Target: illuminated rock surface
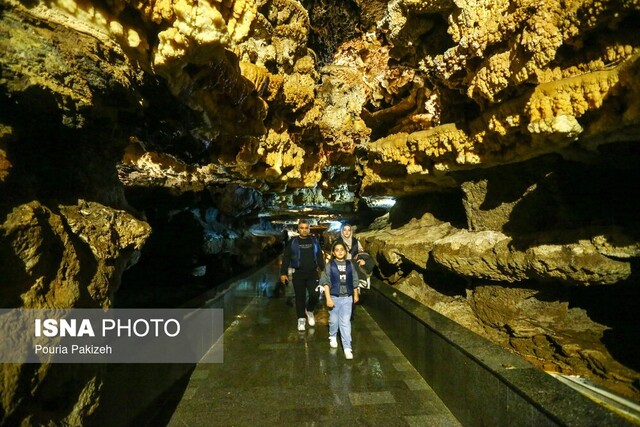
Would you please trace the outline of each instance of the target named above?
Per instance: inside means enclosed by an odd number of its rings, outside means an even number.
[[[147,277],[146,265],[169,265],[157,277],[180,282],[179,272],[203,272],[216,281],[275,252],[277,237],[257,238],[246,230],[262,216],[310,207],[336,217],[350,217],[365,224],[371,220],[365,197],[389,196],[399,200],[386,221],[380,218],[362,237],[379,262],[378,275],[469,328],[521,354],[543,368],[587,376],[635,400],[640,400],[637,329],[640,241],[638,225],[640,100],[640,5],[633,1],[576,1],[560,3],[525,0],[489,2],[404,0],[340,2],[310,1],[34,2],[7,0],[0,21],[0,231],[1,307],[108,307],[126,299],[120,283]],[[28,371],[4,367],[1,417],[15,424],[42,408],[49,395],[28,392],[18,384],[46,379],[48,367]],[[71,402],[57,401],[30,422],[83,422],[99,409],[99,379],[89,372],[79,376]]]

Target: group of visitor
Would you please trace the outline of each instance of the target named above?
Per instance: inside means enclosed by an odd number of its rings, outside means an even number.
[[[326,306],[329,311],[329,346],[337,349],[339,332],[346,359],[353,359],[351,332],[351,320],[353,305],[359,301],[361,288],[366,288],[370,286],[369,278],[373,265],[371,257],[365,253],[361,244],[353,235],[352,225],[343,223],[338,238],[331,244],[331,258],[326,265],[320,240],[312,234],[309,222],[303,219],[298,222],[298,236],[288,239],[285,246],[280,272],[280,282],[286,285],[290,274],[293,287],[298,331],[305,332],[306,326],[315,327],[314,311],[319,301],[319,292],[323,292],[326,302]]]

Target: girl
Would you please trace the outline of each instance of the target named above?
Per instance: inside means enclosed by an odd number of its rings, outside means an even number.
[[[346,259],[347,251],[344,243],[337,241],[332,246],[333,259],[327,264],[321,275],[320,283],[323,287],[327,306],[330,315],[329,324],[329,342],[331,348],[338,348],[337,335],[339,329],[346,359],[353,359],[353,354],[351,342],[351,322],[352,304],[358,302],[359,297],[357,269],[353,267],[352,262]]]

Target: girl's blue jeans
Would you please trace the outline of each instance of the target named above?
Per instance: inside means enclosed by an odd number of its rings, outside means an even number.
[[[351,319],[353,299],[352,296],[337,297],[331,296],[335,306],[329,310],[329,336],[334,337],[336,336],[339,330],[343,347],[345,349],[352,349],[351,340]]]

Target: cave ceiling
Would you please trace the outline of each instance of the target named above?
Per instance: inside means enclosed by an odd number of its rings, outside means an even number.
[[[321,0],[129,2],[19,1],[5,0],[0,25],[3,112],[0,121],[0,182],[11,183],[11,174],[24,177],[37,164],[23,165],[26,151],[88,152],[73,160],[80,165],[101,161],[117,169],[117,180],[127,188],[164,188],[175,195],[236,184],[260,191],[275,208],[309,204],[339,208],[368,196],[399,196],[460,187],[459,173],[519,162],[552,153],[596,153],[600,145],[636,140],[640,124],[640,41],[635,30],[640,20],[640,3],[632,1],[591,1],[539,2],[531,0],[482,2],[455,1],[363,0],[332,2]],[[126,204],[114,189],[118,184],[106,166],[94,166],[103,170],[101,181],[83,184],[82,193],[113,205]],[[21,189],[42,198],[48,175],[42,172]],[[83,176],[68,173],[66,190],[71,197]]]
[[[231,275],[233,258],[245,269],[280,251],[274,218],[292,220],[302,212],[359,219],[368,210],[372,220],[357,234],[377,263],[378,277],[548,369],[594,376],[640,402],[638,351],[639,191],[640,79],[640,0],[481,0],[341,0],[201,0],[145,1],[3,0],[0,4],[0,219],[0,304],[4,307],[113,307],[125,293],[149,300],[162,279],[169,285],[205,278],[218,284],[220,269]],[[39,413],[71,426],[95,407],[88,390],[102,387],[90,374],[76,407],[57,391],[68,386],[65,375],[56,374],[62,388],[42,386],[48,368],[39,371],[3,364],[4,391],[0,424],[22,425],[22,414]],[[240,234],[257,224],[267,237]],[[149,283],[149,294],[125,285]],[[391,198],[397,204],[386,215],[379,215]]]

